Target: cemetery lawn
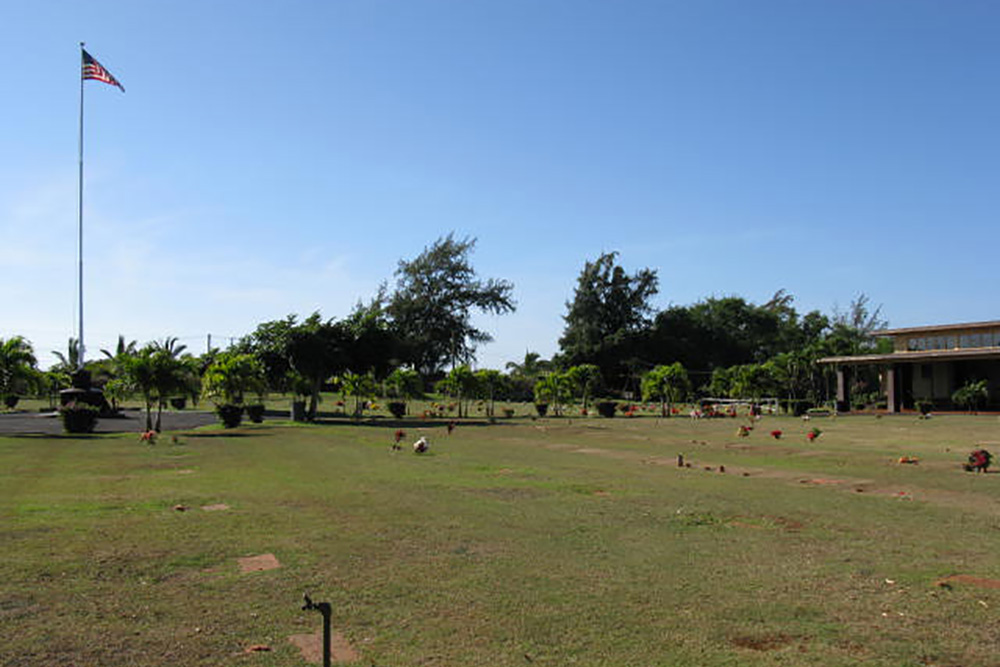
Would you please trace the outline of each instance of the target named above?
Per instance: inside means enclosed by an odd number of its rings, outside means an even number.
[[[287,637],[319,630],[321,615],[301,609],[303,593],[332,604],[334,628],[360,665],[636,665],[691,666],[839,665],[972,667],[997,665],[1000,639],[1000,474],[966,474],[960,466],[978,443],[1000,456],[1000,421],[994,416],[888,417],[856,416],[811,420],[764,416],[747,438],[736,436],[738,420],[658,419],[648,415],[635,419],[565,418],[459,423],[453,434],[407,419],[405,445],[426,434],[431,452],[390,451],[397,424],[387,419],[307,425],[270,421],[225,432],[217,427],[164,435],[152,446],[140,444],[137,433],[88,437],[0,436],[0,665],[304,665],[303,654]],[[238,558],[271,554],[281,567],[241,573]],[[812,444],[804,436],[815,425],[824,433]]]

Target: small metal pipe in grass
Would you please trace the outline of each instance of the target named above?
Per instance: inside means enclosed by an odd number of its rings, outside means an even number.
[[[332,607],[329,602],[314,603],[308,595],[304,595],[305,605],[301,608],[304,610],[317,610],[323,615],[323,642],[322,646],[323,652],[323,667],[330,667],[331,663],[331,623]]]

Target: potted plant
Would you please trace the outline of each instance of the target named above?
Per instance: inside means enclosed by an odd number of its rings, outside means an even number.
[[[59,412],[65,433],[89,433],[93,432],[99,417],[99,408],[82,403],[72,402],[60,408]]]
[[[613,418],[617,410],[617,403],[613,401],[601,401],[596,404],[597,411],[602,417],[609,418]]]
[[[254,423],[262,423],[264,418],[265,409],[265,405],[262,401],[260,402],[246,405],[245,410],[246,416]]]
[[[242,423],[243,407],[239,405],[229,404],[218,404],[214,410],[225,428],[233,428],[237,427]]]

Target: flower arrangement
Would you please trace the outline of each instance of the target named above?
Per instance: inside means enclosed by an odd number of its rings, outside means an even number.
[[[781,430],[773,430],[769,433],[774,439],[779,440],[781,437],[783,433]]]
[[[813,427],[806,435],[807,439],[811,442],[815,441],[821,434],[822,432],[819,428]]]
[[[992,454],[984,449],[976,449],[968,456],[968,461],[963,467],[966,471],[987,472],[992,460]]]

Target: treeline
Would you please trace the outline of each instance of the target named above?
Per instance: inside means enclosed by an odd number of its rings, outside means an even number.
[[[318,312],[300,320],[296,315],[258,325],[255,330],[225,351],[212,350],[202,356],[192,356],[172,337],[142,345],[120,338],[117,351],[102,350],[102,357],[80,365],[80,344],[71,338],[67,354],[57,353],[60,362],[45,373],[40,373],[32,344],[18,335],[0,342],[0,394],[11,404],[19,394],[79,386],[84,373],[108,398],[111,405],[126,398],[141,397],[147,409],[147,428],[157,429],[158,419],[152,418],[170,402],[184,398],[209,398],[219,405],[233,407],[260,400],[266,392],[284,392],[308,399],[307,418],[316,416],[321,390],[334,388],[356,397],[372,396],[393,387],[413,387],[412,376],[420,379],[420,392],[424,392],[425,382],[443,378],[445,368],[458,368],[473,361],[478,346],[491,340],[490,335],[472,325],[472,315],[477,312],[500,314],[514,311],[513,284],[503,279],[479,279],[470,261],[475,239],[457,239],[451,234],[438,240],[412,260],[400,260],[391,294],[384,286],[368,304],[361,303],[344,319],[325,318]],[[408,374],[406,382],[400,381],[400,374]]]
[[[305,418],[316,417],[322,391],[336,390],[354,398],[358,414],[371,397],[387,397],[397,404],[434,390],[452,396],[461,414],[467,414],[469,400],[482,401],[492,416],[494,401],[535,401],[558,415],[570,402],[581,401],[585,412],[595,397],[659,402],[666,414],[671,403],[705,397],[763,398],[779,397],[793,403],[820,402],[829,398],[830,372],[815,363],[819,357],[877,351],[873,331],[886,325],[864,295],[857,296],[846,311],[827,316],[817,311],[798,314],[792,296],[780,289],[766,304],[753,304],[739,297],[712,297],[691,305],[657,311],[650,305],[659,288],[656,270],[646,269],[630,274],[618,264],[616,252],[586,262],[566,311],[559,353],[547,360],[532,352],[502,369],[472,369],[477,347],[492,338],[471,324],[474,312],[500,314],[514,311],[513,284],[503,279],[479,279],[469,259],[476,241],[447,235],[410,260],[400,260],[391,292],[385,285],[368,303],[360,302],[344,319],[324,318],[319,312],[261,323],[229,349],[193,356],[172,337],[140,346],[121,337],[117,348],[85,363],[85,370],[114,406],[121,401],[140,396],[147,411],[147,427],[157,428],[159,412],[171,402],[207,398],[219,405],[261,403],[267,392],[289,393],[305,401]],[[74,339],[51,371],[40,373],[31,343],[17,336],[0,341],[0,394],[10,408],[19,394],[68,387],[79,369],[79,347]],[[855,396],[877,391],[877,376],[855,374]]]
[[[604,387],[621,395],[646,398],[663,395],[662,382],[650,378],[670,374],[676,378],[670,396],[688,398],[704,396],[754,399],[768,396],[803,402],[822,402],[829,398],[832,371],[815,363],[821,357],[873,353],[887,345],[872,334],[886,325],[877,306],[873,309],[866,294],[856,296],[846,311],[835,311],[830,317],[816,310],[801,315],[793,306],[793,296],[780,289],[764,304],[755,304],[737,296],[711,297],[687,306],[676,305],[657,312],[650,305],[659,288],[657,272],[648,268],[629,274],[618,263],[617,253],[605,253],[582,268],[572,300],[566,304],[565,327],[555,365],[564,369],[584,363],[599,366]],[[862,372],[855,375],[855,394],[863,399],[878,391],[877,376]],[[659,382],[661,390],[651,389]]]

